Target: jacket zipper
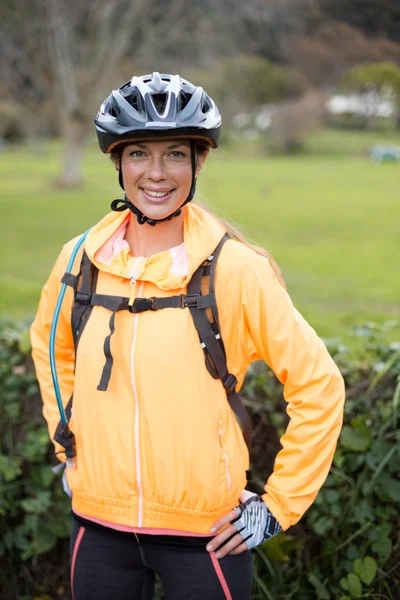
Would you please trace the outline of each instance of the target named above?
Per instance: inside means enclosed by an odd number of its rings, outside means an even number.
[[[135,360],[135,350],[137,337],[138,317],[139,317],[138,313],[134,313],[134,328],[132,345],[131,350],[131,358],[130,363],[132,388],[135,402],[135,449],[136,471],[136,476],[138,491],[138,527],[142,527],[143,517],[143,495],[141,473],[140,446],[140,435],[139,404],[135,378],[134,372]],[[132,305],[135,297],[134,285],[136,287],[135,270],[138,259],[136,259],[133,265],[131,279],[132,292],[130,297],[129,304]],[[144,282],[142,282],[139,289],[137,297],[140,297],[144,286]]]
[[[231,486],[231,479],[229,469],[229,459],[227,453],[225,452],[223,440],[223,430],[220,426],[219,431],[220,441],[223,452],[223,456],[225,460],[226,468],[227,489],[230,490]]]

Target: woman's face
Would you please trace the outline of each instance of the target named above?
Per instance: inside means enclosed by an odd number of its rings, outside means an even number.
[[[130,201],[145,215],[150,218],[160,219],[168,216],[180,207],[187,198],[191,189],[192,177],[191,148],[188,140],[177,140],[136,142],[125,146],[122,153],[121,161],[125,191]],[[196,176],[206,157],[206,154],[198,158],[197,163]]]

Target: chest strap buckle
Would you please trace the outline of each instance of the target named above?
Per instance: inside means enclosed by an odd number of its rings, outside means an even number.
[[[138,313],[150,310],[155,310],[154,302],[154,298],[136,298],[134,301],[133,305],[129,307],[129,311],[134,313]]]
[[[76,294],[76,302],[83,305],[89,305],[91,301],[92,294],[78,291]]]
[[[199,295],[197,294],[189,294],[185,295],[182,295],[182,303],[181,308],[189,307],[197,307],[198,305],[198,301]]]

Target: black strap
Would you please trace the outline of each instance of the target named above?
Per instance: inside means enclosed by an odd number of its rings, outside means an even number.
[[[187,295],[183,295],[161,298],[136,298],[131,306],[129,303],[129,298],[124,298],[95,294],[91,294],[90,300],[85,298],[91,305],[103,306],[112,312],[109,324],[110,332],[106,338],[104,344],[104,353],[106,360],[102,373],[100,382],[96,389],[99,391],[106,391],[110,380],[113,364],[113,358],[111,350],[111,338],[115,330],[115,321],[116,313],[122,310],[128,310],[133,313],[139,313],[149,310],[154,311],[166,308],[184,308],[188,307],[199,312],[199,309],[204,309],[210,306],[211,304],[209,295],[201,296],[197,294]]]
[[[129,304],[129,298],[116,296],[78,291],[76,295],[76,303],[86,306],[101,306],[112,312],[122,310],[128,310],[133,313],[143,312],[149,310],[154,311],[166,308],[184,308],[194,306],[200,309],[204,309],[211,306],[211,300],[209,295],[200,296],[198,295],[187,295],[183,294],[162,298],[155,297],[147,298],[136,298],[131,307]]]
[[[63,276],[61,280],[61,282],[65,284],[71,286],[76,292],[78,285],[80,274],[76,275],[71,274],[73,273],[66,272]]]
[[[75,355],[76,355],[78,344],[84,328],[92,311],[93,305],[90,304],[90,299],[96,287],[98,270],[94,268],[85,251],[84,250],[82,257],[80,271],[82,275],[80,281],[80,287],[76,290],[75,297],[75,302],[72,310],[71,323],[75,346]]]
[[[80,302],[76,301],[79,294],[81,298],[92,297],[92,292],[96,289],[98,272],[87,256],[85,251],[83,251],[80,266],[79,273],[75,276],[67,271],[62,278],[62,282],[70,286],[74,289],[74,297],[75,299],[71,315],[71,328],[74,341],[75,355],[75,367],[78,343],[93,307],[88,303]],[[75,439],[72,433],[67,426],[63,426],[60,419],[57,427],[54,439],[64,447],[67,458],[72,458],[75,454]],[[70,420],[73,399],[72,395],[65,409],[67,421]]]
[[[228,239],[230,239],[228,234],[225,234],[221,240],[213,253],[213,257],[211,261],[210,268],[209,292],[211,300],[211,306],[214,320],[217,326],[218,332],[220,328],[219,325],[218,310],[216,301],[215,288],[215,279],[216,269],[218,258],[223,246]]]
[[[76,454],[75,441],[75,437],[67,425],[63,426],[60,420],[55,432],[54,439],[57,442],[64,448],[65,454],[67,458],[73,458]],[[68,422],[71,417],[71,412],[73,397],[72,394],[65,408],[65,411]]]
[[[215,378],[220,378],[227,393],[228,401],[232,409],[239,419],[242,425],[244,438],[250,454],[252,441],[252,426],[249,414],[242,402],[239,394],[235,391],[237,380],[235,376],[228,372],[225,350],[221,338],[218,317],[217,305],[215,293],[215,282],[216,262],[224,243],[230,238],[226,233],[219,243],[212,256],[206,260],[211,263],[209,286],[209,293],[214,320],[214,329],[208,318],[204,311],[200,311],[195,308],[189,307],[196,328],[206,356],[206,365],[211,374]],[[189,294],[199,294],[201,290],[201,280],[203,275],[203,271],[200,267],[194,274],[188,285],[188,290]],[[210,358],[212,362],[212,368],[210,369]]]
[[[117,312],[125,309],[128,304],[128,299],[123,299],[113,312],[110,319],[109,325],[110,329],[110,333],[106,338],[104,342],[104,352],[106,359],[105,365],[104,365],[100,382],[98,386],[97,385],[97,390],[102,391],[106,391],[110,380],[113,363],[113,357],[111,351],[111,338],[115,330],[115,317]]]

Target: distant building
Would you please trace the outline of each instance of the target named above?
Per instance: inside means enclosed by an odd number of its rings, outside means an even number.
[[[355,116],[362,116],[366,117],[370,116],[388,118],[394,116],[396,112],[394,103],[389,100],[383,100],[376,92],[373,91],[362,94],[344,95],[337,95],[333,96],[326,102],[325,107],[328,112],[335,115],[351,114]]]

